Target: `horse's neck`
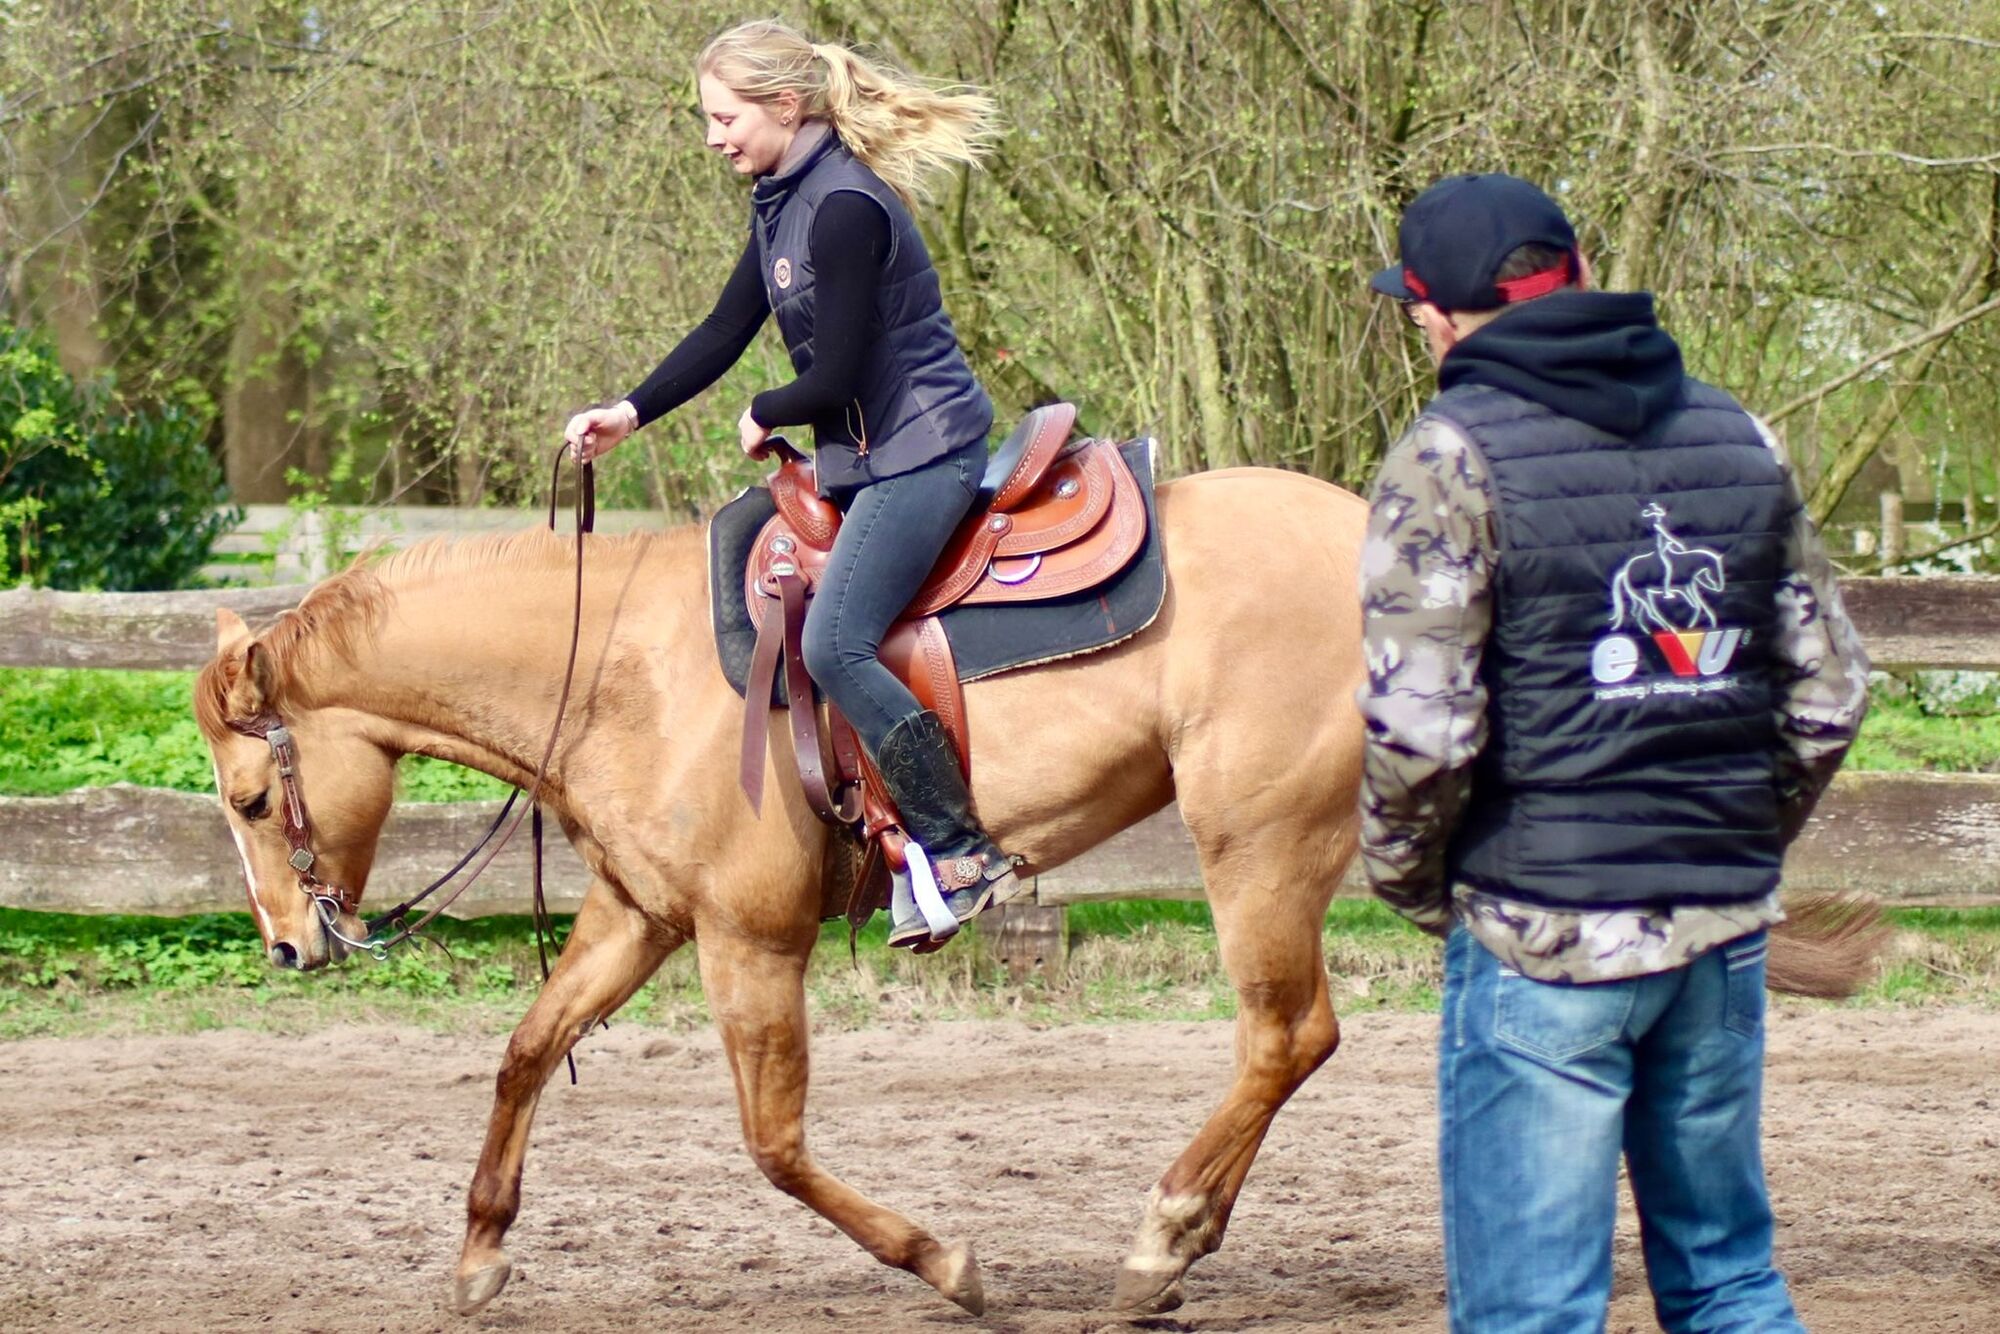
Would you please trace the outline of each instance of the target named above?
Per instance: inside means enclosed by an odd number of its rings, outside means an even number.
[[[331,677],[312,693],[322,702],[358,710],[376,720],[379,737],[391,749],[439,756],[519,784],[540,762],[555,715],[570,650],[576,575],[573,561],[535,560],[387,578],[392,600],[377,632],[351,663],[327,663]],[[632,543],[628,559],[592,559],[587,567],[573,683],[556,771],[585,728],[619,727],[621,711],[657,712],[662,664],[655,659],[707,648],[704,626],[685,625],[689,604],[702,605],[683,585],[701,572]]]

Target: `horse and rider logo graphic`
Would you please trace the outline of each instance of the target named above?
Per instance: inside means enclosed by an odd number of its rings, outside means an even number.
[[[1610,630],[1634,632],[1653,641],[1676,677],[1714,677],[1727,669],[1743,637],[1742,628],[1720,628],[1713,603],[1727,587],[1723,561],[1715,550],[1687,545],[1666,526],[1666,509],[1652,501],[1640,513],[1652,521],[1655,537],[1653,549],[1626,560],[1611,580]],[[1633,634],[1612,633],[1597,642],[1592,655],[1592,674],[1599,683],[1612,686],[1633,676],[1640,663],[1640,647]]]

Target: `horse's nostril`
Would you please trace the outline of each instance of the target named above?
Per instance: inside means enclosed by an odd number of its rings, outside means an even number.
[[[269,958],[272,964],[280,968],[296,968],[300,966],[298,951],[288,942],[279,942],[269,949]]]

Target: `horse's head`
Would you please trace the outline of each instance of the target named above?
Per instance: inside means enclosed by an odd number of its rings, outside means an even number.
[[[213,758],[218,794],[242,860],[250,901],[270,961],[280,967],[312,970],[346,954],[335,932],[358,941],[364,932],[355,914],[393,796],[394,756],[364,733],[363,716],[351,710],[312,705],[288,678],[288,652],[254,636],[235,612],[218,610],[218,655],[199,673],[195,713]],[[286,825],[301,820],[282,780],[277,750],[269,740],[236,729],[261,723],[281,722],[294,747],[297,795],[304,800],[303,840],[312,855],[305,874]],[[311,883],[316,880],[327,896],[316,901]]]

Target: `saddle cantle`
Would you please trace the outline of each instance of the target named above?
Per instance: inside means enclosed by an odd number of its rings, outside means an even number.
[[[953,605],[1044,600],[1090,588],[1126,566],[1146,538],[1146,516],[1137,481],[1113,442],[1095,439],[1067,444],[1076,409],[1063,402],[1031,411],[991,460],[971,511],[943,550],[930,576],[903,614],[904,620],[933,615]],[[840,510],[816,494],[811,463],[796,457],[780,466],[769,486],[778,511],[760,533],[745,569],[745,598],[752,620],[760,623],[784,573],[797,573],[809,592],[816,589],[839,529]]]
[[[932,573],[883,642],[880,657],[948,727],[969,775],[970,748],[958,668],[939,614],[978,604],[1030,603],[1084,597],[1127,571],[1148,541],[1150,499],[1118,445],[1102,440],[1068,441],[1076,409],[1056,403],[1030,412],[991,459],[973,507],[941,554]],[[901,865],[898,822],[851,731],[832,708],[823,729],[798,649],[807,599],[819,583],[838,533],[842,513],[817,494],[810,462],[788,447],[768,486],[771,509],[741,564],[740,607],[757,632],[748,671],[741,779],[747,797],[760,805],[770,702],[781,665],[801,783],[813,809],[824,821],[857,828],[892,865]],[[1157,597],[1140,622],[1090,646],[1121,639],[1152,619]],[[718,580],[735,572],[717,568]]]

